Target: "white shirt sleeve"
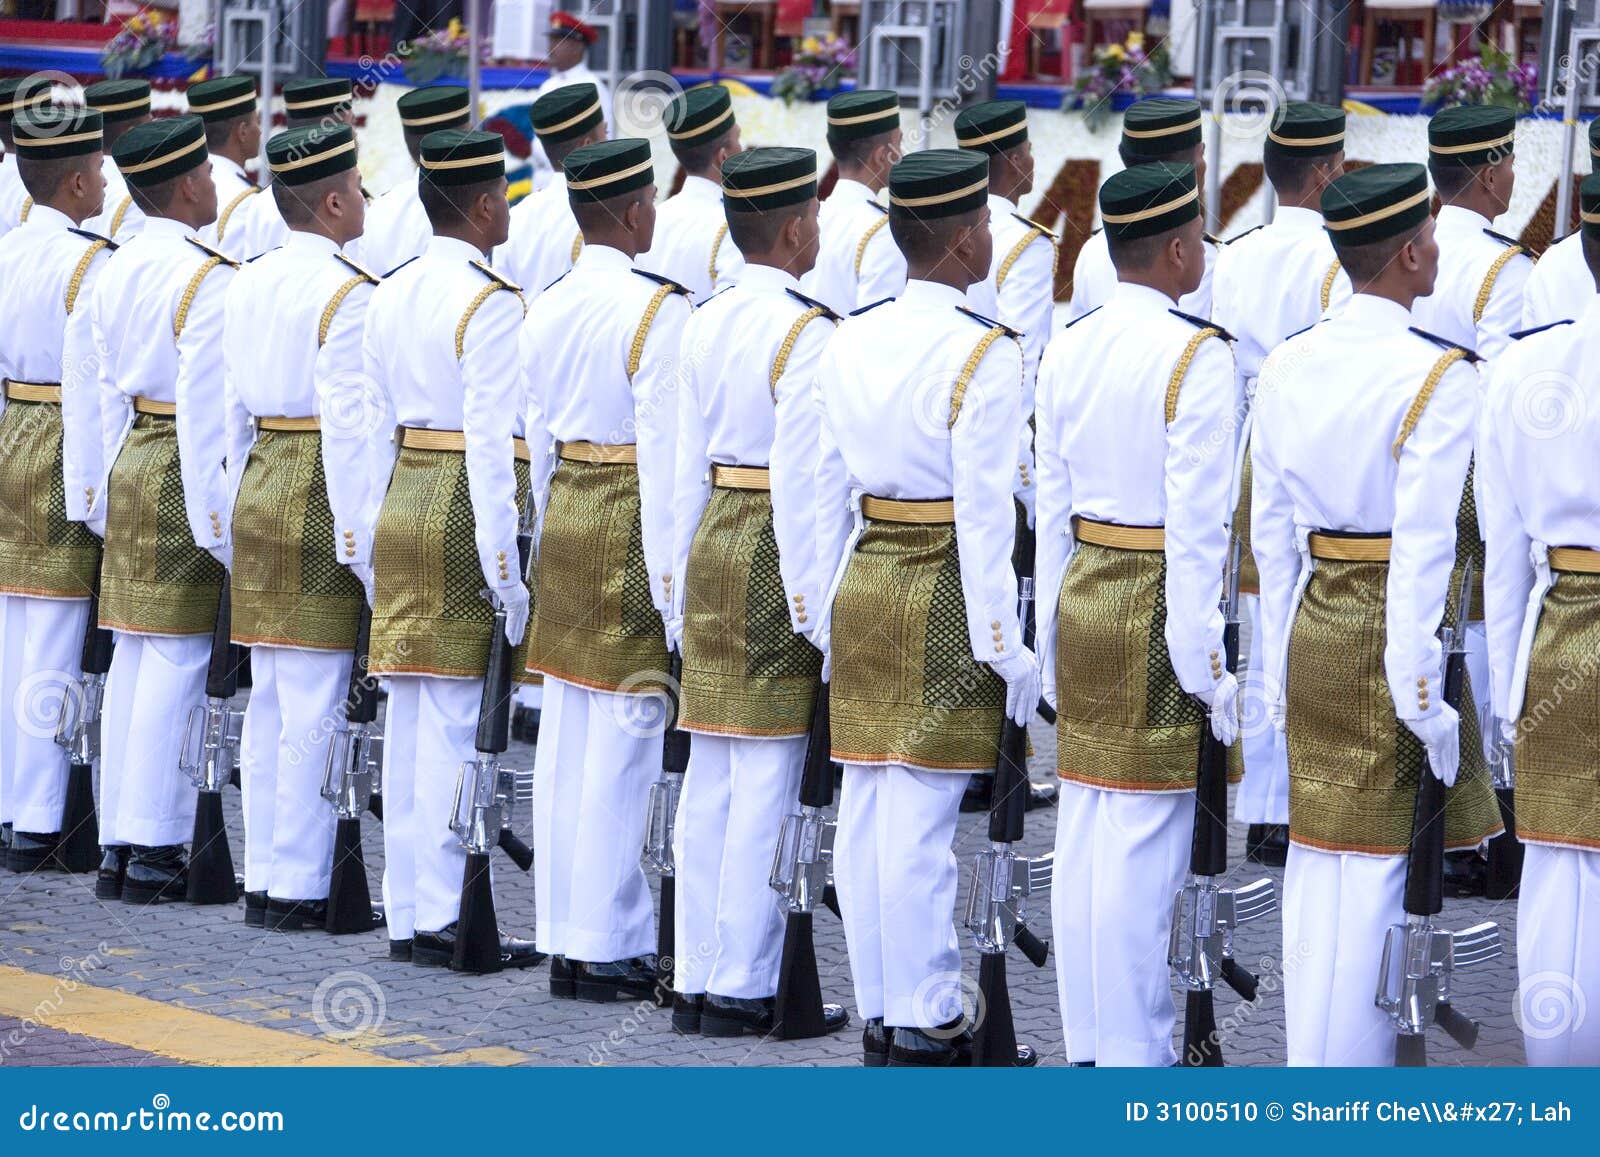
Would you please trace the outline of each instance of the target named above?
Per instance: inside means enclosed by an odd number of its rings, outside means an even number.
[[[820,317],[804,327],[776,387],[775,437],[770,459],[771,495],[775,538],[779,554],[779,565],[792,627],[798,633],[809,634],[819,624],[816,617],[832,573],[823,574],[825,563],[817,554],[817,503],[814,489],[820,434],[820,414],[815,395],[815,382],[819,364],[835,326],[832,321]]]
[[[97,508],[103,512],[103,503],[98,503],[101,485],[100,376],[102,371],[104,342],[97,328],[94,315],[94,289],[111,251],[105,248],[96,255],[85,274],[72,314],[67,317],[64,335],[62,367],[63,478],[66,517],[75,521],[88,521]]]
[[[1250,497],[1250,542],[1260,581],[1260,605],[1257,629],[1261,631],[1264,689],[1274,707],[1284,706],[1288,643],[1294,610],[1293,595],[1300,578],[1301,565],[1293,501],[1284,483],[1274,431],[1278,423],[1277,409],[1292,404],[1269,356],[1258,383],[1248,451],[1251,457],[1253,482]]]
[[[1511,333],[1521,330],[1526,286],[1534,267],[1532,260],[1522,254],[1509,259],[1496,278],[1489,299],[1477,324],[1477,354],[1490,364],[1507,346]]]
[[[1075,543],[1071,521],[1072,487],[1070,470],[1062,454],[1056,409],[1061,386],[1055,360],[1047,351],[1041,365],[1036,398],[1037,519],[1036,524],[1036,642],[1046,700],[1053,703],[1057,700],[1056,657],[1058,641],[1058,609],[1060,592]]]
[[[224,391],[217,388],[224,378],[223,355],[224,306],[234,269],[223,263],[208,272],[194,295],[183,329],[177,339],[176,426],[185,509],[196,546],[202,549],[222,548],[232,541],[228,517],[229,490],[224,465],[226,448]]]
[[[370,565],[372,520],[382,495],[370,493],[374,477],[372,458],[378,438],[390,442],[393,424],[386,392],[364,362],[363,340],[367,310],[374,287],[364,282],[348,293],[336,310],[314,364],[314,380],[321,421],[321,443],[328,498],[334,525],[335,561],[345,565]]]
[[[1509,359],[1502,359],[1495,369],[1490,390],[1491,404],[1485,404],[1480,420],[1475,472],[1482,491],[1479,507],[1480,525],[1486,541],[1486,559],[1484,579],[1484,611],[1494,716],[1508,719],[1513,671],[1535,575],[1530,553],[1533,544],[1513,497],[1501,440],[1503,435],[1494,422],[1492,400],[1500,396],[1512,396],[1518,385],[1510,371]]]
[[[1542,259],[1532,269],[1524,285],[1520,323],[1520,330],[1533,329],[1553,321],[1562,319],[1553,300],[1552,290],[1558,279],[1555,275],[1555,262]]]
[[[907,262],[893,239],[890,227],[886,222],[869,240],[861,258],[856,301],[857,310],[887,298],[897,297],[904,291],[907,279]]]
[[[674,508],[672,491],[676,468],[677,400],[672,396],[677,384],[680,340],[692,307],[685,296],[674,292],[663,300],[648,333],[638,368],[632,380],[640,491],[643,550],[650,577],[653,604],[664,618],[670,615],[672,588],[683,579],[672,570]]]
[[[1041,357],[1050,335],[1054,304],[1055,244],[1048,235],[1041,235],[1030,242],[1008,271],[998,295],[999,316],[995,319],[1020,332],[1024,364],[1023,381],[1023,419],[1034,411],[1034,390]]]
[[[530,448],[530,500],[535,508],[534,533],[535,554],[546,508],[550,483],[557,463],[555,442],[550,432],[543,394],[545,380],[539,363],[538,340],[534,333],[534,323],[531,317],[524,323],[519,336],[519,361],[524,384],[526,407],[524,419],[525,440]]]
[[[682,333],[678,368],[676,461],[672,496],[673,520],[671,572],[676,577],[671,590],[670,617],[682,617],[690,549],[711,494],[708,438],[698,379],[706,358],[705,337],[696,335],[699,328],[692,316]]]
[[[518,361],[518,334],[524,317],[518,294],[503,290],[489,295],[470,319],[463,339],[462,374],[463,429],[469,492],[475,521],[475,538],[482,573],[491,592],[510,589],[522,583],[517,545],[518,513],[513,440],[515,424],[511,417],[525,411]]]
[[[224,343],[223,356],[224,432],[224,453],[228,500],[226,522],[231,526],[232,510],[255,437],[255,428],[251,413],[243,401],[242,385],[255,371],[257,360],[255,349],[238,340]],[[224,298],[224,333],[248,332],[250,303],[234,280]]]
[[[821,356],[812,395],[817,431],[815,471],[813,481],[815,524],[817,590],[823,600],[822,621],[814,626],[814,637],[826,645],[831,627],[831,598],[834,578],[843,562],[854,519],[849,474],[832,429],[826,398],[827,391],[839,376],[834,348],[830,343]]]

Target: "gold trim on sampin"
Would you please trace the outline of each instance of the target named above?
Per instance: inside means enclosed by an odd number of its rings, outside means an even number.
[[[638,465],[637,444],[601,444],[585,441],[563,442],[559,448],[559,458],[566,461],[594,464],[615,464]]]
[[[438,430],[414,427],[400,427],[399,441],[402,448],[459,453],[464,453],[466,449],[464,431]],[[524,439],[513,437],[514,457],[519,461],[531,462],[531,453]]]
[[[711,478],[713,487],[723,489],[755,491],[770,491],[770,473],[768,467],[754,467],[731,465],[713,464],[711,468]]]
[[[9,400],[24,402],[61,404],[62,396],[62,386],[58,383],[36,383],[5,379],[4,384],[5,397]]]
[[[141,396],[135,396],[132,400],[133,408],[135,413],[162,417],[175,417],[177,410],[175,402],[161,402]]]
[[[1391,553],[1392,540],[1389,535],[1356,537],[1311,533],[1308,540],[1308,549],[1312,558],[1321,560],[1363,562],[1389,562]]]
[[[1134,526],[1105,522],[1074,516],[1074,537],[1080,542],[1128,551],[1159,552],[1165,550],[1165,532],[1162,526]]]
[[[256,419],[257,429],[261,431],[288,432],[315,432],[321,429],[320,418],[314,415],[297,417],[285,416],[261,416]]]
[[[1548,562],[1551,570],[1569,573],[1600,574],[1600,552],[1593,549],[1573,547],[1552,547],[1548,553]]]
[[[955,511],[953,499],[922,500],[902,500],[863,495],[861,508],[863,516],[870,520],[895,523],[922,525],[955,523]]]

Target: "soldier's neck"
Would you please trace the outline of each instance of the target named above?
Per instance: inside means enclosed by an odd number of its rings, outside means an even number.
[[[1383,278],[1353,287],[1354,291],[1359,294],[1377,297],[1395,302],[1409,312],[1418,296],[1409,286],[1401,284],[1396,279]]]
[[[869,188],[875,194],[881,191],[887,184],[886,178],[869,167],[864,165],[840,165],[838,177],[842,180],[852,180]]]
[[[456,229],[435,228],[435,235],[460,241],[477,249],[483,254],[486,260],[493,245],[485,243],[485,238],[476,230],[468,228]]]
[[[914,263],[908,263],[908,280],[920,280],[948,286],[964,294],[973,283],[964,269],[960,268],[959,262],[943,260],[925,265]]]
[[[77,199],[66,195],[53,200],[47,200],[42,204],[59,212],[70,219],[76,227],[81,227],[86,221],[97,214],[89,211],[87,206]]]
[[[1498,216],[1502,209],[1494,203],[1492,193],[1474,183],[1454,197],[1443,201],[1443,205],[1459,208],[1476,213],[1492,222]]]
[[[1321,188],[1309,184],[1300,190],[1280,190],[1275,187],[1274,192],[1281,207],[1302,208],[1320,212],[1321,196]]]

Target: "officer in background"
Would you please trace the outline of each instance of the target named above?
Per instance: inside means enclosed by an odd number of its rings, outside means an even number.
[[[122,135],[152,119],[151,88],[148,80],[118,79],[98,82],[84,87],[84,98],[86,107],[102,112],[104,127],[106,198],[102,213],[85,224],[92,232],[122,243],[142,229],[144,214],[111,156],[117,142]]]
[[[245,165],[259,154],[262,130],[254,79],[244,76],[225,76],[195,82],[187,89],[188,110],[204,122],[208,149],[212,159],[212,178],[217,188],[218,220],[203,231],[202,240],[237,259],[252,255],[240,252],[238,232],[230,239],[229,224],[247,200],[263,191],[247,175]]]
[[[804,282],[804,291],[842,316],[860,308],[898,295],[906,283],[906,261],[887,230],[888,212],[877,199],[887,184],[890,170],[902,155],[899,94],[889,90],[857,90],[833,96],[827,103],[827,140],[838,170],[837,179],[819,214],[821,241],[817,263]]]
[[[415,175],[397,184],[372,202],[361,239],[361,257],[366,266],[381,276],[423,253],[432,235],[432,228],[420,200]],[[434,85],[405,91],[398,99],[396,107],[401,123],[405,147],[414,164],[420,164],[420,142],[425,135],[444,129],[469,129],[471,118],[469,89],[458,85]]]
[[[1533,329],[1571,318],[1580,311],[1578,304],[1594,293],[1594,284],[1583,255],[1582,229],[1561,238],[1540,256],[1523,287],[1522,329]],[[1600,120],[1590,120],[1588,128],[1588,141],[1592,164],[1600,168]]]
[[[534,93],[535,101],[566,86],[589,84],[595,87],[602,109],[602,117],[607,138],[615,131],[611,92],[605,80],[588,66],[587,51],[598,40],[599,32],[573,13],[557,10],[549,14],[548,47],[545,63],[549,74]],[[535,190],[541,189],[562,171],[562,165],[550,158],[543,148],[543,142],[536,138],[532,156]]]
[[[724,211],[720,172],[724,161],[740,151],[740,136],[727,89],[719,84],[690,89],[673,100],[664,117],[670,145],[685,174],[682,188],[659,206],[651,248],[637,259],[639,268],[665,276],[688,288],[694,305],[700,305],[716,291],[736,282],[743,260],[729,234],[729,224]]]

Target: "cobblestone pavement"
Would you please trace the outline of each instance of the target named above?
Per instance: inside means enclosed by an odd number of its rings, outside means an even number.
[[[25,878],[0,872],[0,962],[36,973],[78,976],[89,983],[233,1020],[338,1041],[377,1056],[425,1064],[852,1065],[860,1062],[858,1027],[820,1041],[683,1039],[672,1032],[667,1012],[634,1004],[605,1006],[550,999],[545,968],[471,978],[388,961],[383,933],[346,937],[245,929],[241,907],[195,908],[180,904],[143,908],[95,900],[91,876],[67,877],[55,872]],[[1457,977],[1456,1006],[1483,1023],[1478,1049],[1463,1053],[1438,1031],[1429,1034],[1430,1060],[1437,1064],[1522,1064],[1522,1041],[1513,1020],[1515,903],[1448,901],[1443,925],[1457,929],[1487,918],[1501,922],[1508,954],[1489,966]],[[1254,1008],[1219,991],[1217,1016],[1229,1065],[1282,1065],[1285,1057],[1280,971],[1281,927],[1275,915],[1242,929],[1236,950],[1241,961],[1262,975],[1262,992]],[[162,1057],[0,1017],[0,1064],[162,1064]],[[1062,1064],[1063,1045],[1053,968],[1034,969],[1015,951],[1008,962],[1018,1037],[1039,1047],[1044,1065]],[[827,997],[854,1006],[840,922],[824,911],[816,918],[817,954]],[[497,898],[503,928],[532,935],[532,882],[499,859]],[[1054,812],[1034,811],[1022,851],[1041,855],[1054,845]],[[963,862],[987,843],[981,815],[963,815],[956,849]],[[1281,872],[1241,863],[1243,831],[1233,826],[1230,881],[1241,884],[1266,872],[1281,884]],[[1047,779],[1054,752],[1053,731],[1036,723],[1034,778]],[[365,850],[375,896],[382,863],[381,828],[365,823]],[[225,792],[236,862],[243,858],[238,793]],[[968,972],[975,973],[977,956],[969,935],[960,933]],[[517,747],[510,753],[513,765],[532,766],[531,748]],[[1041,935],[1050,934],[1048,904],[1033,919]]]

